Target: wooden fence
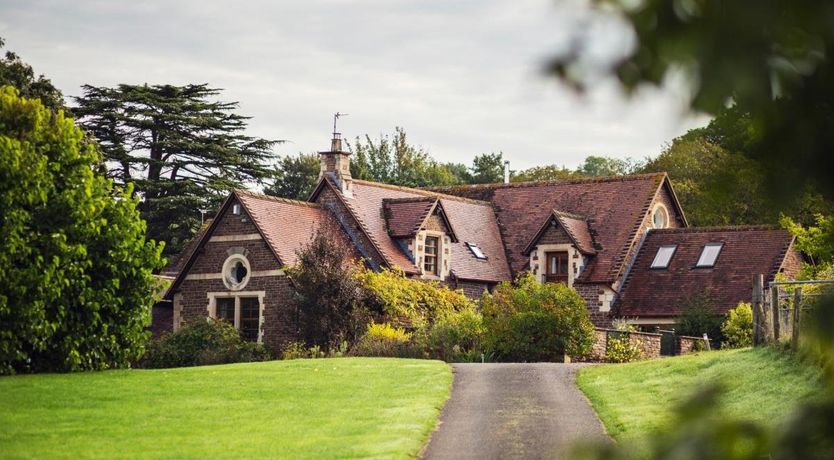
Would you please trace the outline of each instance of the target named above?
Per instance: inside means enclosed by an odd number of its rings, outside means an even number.
[[[765,288],[763,275],[754,275],[753,280],[752,310],[753,316],[753,345],[758,346],[770,343],[790,342],[791,349],[798,350],[803,320],[814,307],[815,301],[822,293],[823,288],[827,290],[834,287],[824,285],[834,285],[834,280],[780,281],[771,282]]]

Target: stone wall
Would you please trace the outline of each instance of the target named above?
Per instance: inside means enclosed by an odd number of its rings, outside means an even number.
[[[448,286],[453,289],[459,289],[463,290],[465,295],[470,298],[476,300],[480,299],[484,292],[490,290],[490,288],[494,286],[486,283],[462,280],[456,280]]]
[[[699,342],[702,344],[701,350],[706,350],[706,344],[703,338],[687,336],[676,336],[676,353],[680,355],[686,354],[697,350],[693,350],[696,346],[695,344]]]
[[[661,357],[661,334],[640,332],[622,332],[611,329],[603,328],[596,328],[594,334],[595,339],[589,359],[593,361],[603,361],[606,353],[609,337],[618,337],[624,335],[628,335],[629,341],[632,345],[637,345],[641,348],[644,359],[653,359]]]
[[[604,285],[590,284],[574,284],[574,288],[585,301],[587,306],[590,318],[592,322],[596,327],[601,328],[610,327],[612,319],[608,311],[601,311],[603,304],[601,297],[605,294]]]

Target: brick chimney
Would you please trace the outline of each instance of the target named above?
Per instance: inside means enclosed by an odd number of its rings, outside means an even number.
[[[334,132],[330,151],[319,152],[321,161],[321,168],[320,177],[325,175],[334,180],[343,195],[347,197],[352,197],[352,179],[350,171],[350,163],[349,159],[350,153],[342,151],[342,142],[340,133]]]

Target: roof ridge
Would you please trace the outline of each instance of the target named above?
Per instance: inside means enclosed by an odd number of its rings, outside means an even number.
[[[650,229],[649,232],[654,233],[699,233],[725,231],[744,231],[767,230],[783,230],[787,232],[788,231],[778,225],[770,224],[757,224],[755,225],[732,225],[716,226],[694,227],[676,228]]]
[[[579,220],[587,220],[587,217],[576,214],[563,211],[554,208],[552,212],[558,216],[560,216]]]
[[[655,173],[646,173],[616,176],[600,176],[569,179],[560,179],[533,181],[503,183],[471,184],[427,187],[423,189],[428,191],[449,190],[496,189],[505,188],[518,188],[553,185],[566,185],[571,184],[596,183],[621,182],[635,180],[641,180],[667,176],[667,172],[657,172]]]
[[[386,189],[402,191],[419,194],[428,197],[433,197],[441,199],[447,199],[467,203],[487,206],[491,206],[491,203],[487,201],[477,200],[433,191],[428,189],[420,188],[415,188],[395,185],[369,181],[353,179],[354,183],[362,184]]]
[[[437,197],[421,196],[420,197],[398,198],[383,198],[383,203],[389,203],[393,204],[400,203],[407,203],[427,201],[437,200]]]
[[[305,206],[320,209],[322,208],[318,203],[298,200],[264,194],[242,189],[235,189],[232,191],[236,194],[242,195],[257,199],[269,201],[282,202],[288,204]]]

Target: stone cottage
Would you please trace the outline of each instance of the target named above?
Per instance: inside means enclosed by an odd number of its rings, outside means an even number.
[[[560,282],[573,287],[585,300],[593,323],[607,327],[614,317],[625,316],[645,326],[672,322],[687,296],[702,292],[716,293],[717,314],[750,297],[752,274],[763,273],[771,280],[780,271],[792,276],[798,268],[799,257],[793,249],[793,238],[783,230],[757,227],[690,229],[668,176],[664,173],[563,181],[494,184],[422,189],[407,188],[353,179],[349,169],[350,154],[342,150],[339,135],[335,134],[329,151],[321,152],[321,175],[316,189],[306,202],[235,191],[229,195],[210,224],[199,233],[170,274],[174,280],[154,314],[154,330],[177,330],[183,323],[203,320],[207,317],[223,318],[236,326],[247,339],[261,341],[277,352],[286,341],[294,340],[297,327],[291,283],[283,269],[296,263],[296,253],[320,226],[327,224],[332,238],[346,246],[371,269],[398,268],[415,279],[434,280],[476,297],[527,270],[541,282]]]

